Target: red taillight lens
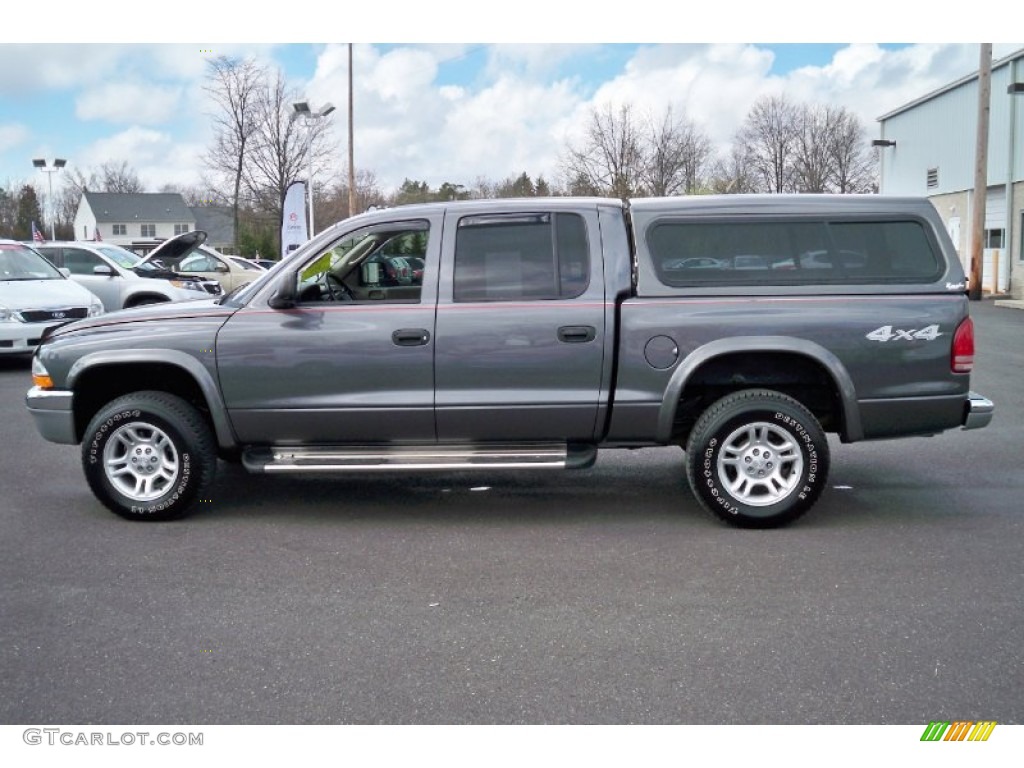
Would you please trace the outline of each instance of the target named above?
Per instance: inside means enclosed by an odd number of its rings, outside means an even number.
[[[958,327],[953,338],[951,358],[951,370],[955,373],[969,373],[973,370],[974,350],[975,352],[973,321],[968,316]]]

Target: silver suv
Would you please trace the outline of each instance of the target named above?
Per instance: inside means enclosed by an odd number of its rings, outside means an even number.
[[[132,252],[111,243],[83,241],[37,243],[35,248],[44,255],[57,267],[67,270],[71,279],[77,282],[99,297],[107,311],[156,303],[196,300],[220,295],[224,292],[218,282],[191,275],[183,275],[144,260]],[[177,258],[192,251],[206,239],[202,231],[185,233],[163,243],[153,254],[169,254]]]

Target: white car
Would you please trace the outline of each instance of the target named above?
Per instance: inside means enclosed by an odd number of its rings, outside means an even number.
[[[224,292],[229,293],[239,287],[254,281],[266,271],[254,265],[248,264],[244,266],[233,261],[231,257],[225,255],[206,245],[198,245],[194,250],[183,254],[161,254],[159,248],[144,259],[143,264],[157,264],[181,274],[219,282]]]
[[[45,331],[73,320],[100,315],[105,311],[100,300],[86,289],[69,279],[41,255],[28,246],[12,240],[0,240],[0,354],[27,354],[34,351]]]
[[[101,299],[107,311],[156,303],[205,299],[223,294],[220,283],[190,275],[181,275],[147,262],[134,253],[114,244],[101,242],[70,242],[53,241],[33,247],[59,268],[67,268],[71,279],[82,285]],[[162,243],[154,252],[158,259],[162,255],[173,259],[180,255],[187,255],[205,239],[205,232],[189,232]]]

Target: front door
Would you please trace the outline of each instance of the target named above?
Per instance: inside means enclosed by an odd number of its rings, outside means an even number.
[[[375,224],[343,235],[293,270],[298,301],[293,309],[282,310],[260,305],[240,309],[218,334],[217,358],[223,392],[235,432],[243,443],[362,444],[388,442],[433,442],[436,438],[434,423],[434,373],[435,309],[441,216],[437,215]],[[383,265],[397,253],[424,260],[424,269],[414,275],[401,275],[401,283],[390,279]]]

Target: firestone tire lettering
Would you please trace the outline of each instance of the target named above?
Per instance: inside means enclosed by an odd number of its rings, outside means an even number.
[[[812,506],[826,486],[829,464],[828,441],[816,418],[801,403],[777,391],[756,389],[735,392],[713,403],[700,417],[692,430],[687,446],[686,469],[691,487],[702,507],[724,521],[740,527],[765,528],[781,526],[797,518]],[[764,467],[759,475],[754,469]]]

